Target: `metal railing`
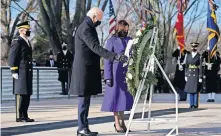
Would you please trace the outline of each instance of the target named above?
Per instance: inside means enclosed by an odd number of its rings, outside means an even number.
[[[68,81],[66,85],[67,91],[68,89],[68,94],[67,98],[70,99],[71,97],[69,90],[69,88],[71,76],[70,73],[71,75],[71,69],[65,68],[49,67],[39,67],[37,66],[33,67],[33,74],[36,69],[36,100],[39,101],[40,97],[40,71],[49,70],[56,71],[60,70],[58,71],[68,71]],[[2,81],[3,77],[3,70],[9,70],[10,72],[10,67],[6,66],[2,66],[1,68],[0,66],[0,84],[1,92],[0,90],[1,95],[0,93],[1,102],[2,104],[3,92],[3,79]],[[33,81],[34,79],[34,73],[33,75]],[[103,70],[100,71],[103,72]]]

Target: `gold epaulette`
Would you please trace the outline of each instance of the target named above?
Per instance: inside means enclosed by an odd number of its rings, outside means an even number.
[[[17,67],[12,67],[9,69],[13,70],[17,70],[19,68]]]
[[[190,70],[192,67],[192,69],[197,68],[199,67],[195,65],[189,65]]]

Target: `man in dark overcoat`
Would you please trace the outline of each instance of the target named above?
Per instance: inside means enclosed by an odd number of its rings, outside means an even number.
[[[32,122],[35,120],[28,117],[28,110],[30,102],[30,97],[32,94],[32,81],[33,77],[32,62],[32,48],[28,38],[30,35],[30,27],[29,22],[26,21],[21,23],[17,25],[19,36],[13,39],[10,49],[9,53],[9,57],[8,59],[10,68],[12,73],[13,81],[13,92],[16,96],[16,122]]]
[[[61,82],[62,86],[62,93],[60,94],[64,95],[67,95],[68,93],[66,87],[65,89],[65,84],[67,84],[69,76],[69,70],[72,66],[73,60],[73,56],[72,52],[69,51],[67,47],[67,45],[68,44],[64,43],[62,45],[62,51],[60,52],[58,52],[57,57],[57,67],[60,68],[67,69],[65,70],[58,70],[59,75],[58,80]]]
[[[219,77],[218,73],[220,69],[220,65],[221,61],[220,59],[219,52],[216,52],[216,55],[212,56],[214,57],[209,57],[210,55],[208,49],[207,51],[203,52],[202,56],[204,61],[203,62],[205,63],[204,68],[205,66],[204,71],[206,86],[206,91],[208,94],[208,98],[207,102],[215,102],[215,94],[217,91],[218,87],[218,83]]]
[[[179,94],[180,100],[181,101],[186,101],[187,97],[187,93],[184,90],[186,82],[185,79],[185,66],[187,54],[190,53],[184,49],[183,53],[181,53],[180,48],[179,46],[172,54],[173,57],[176,58],[177,61],[175,74],[173,82],[173,84],[177,90]]]
[[[47,67],[57,67],[57,63],[54,58],[54,55],[50,53],[49,57],[50,58],[46,60],[45,65]]]
[[[197,52],[197,48],[199,44],[200,43],[191,43],[192,49],[191,53],[187,55],[186,62],[185,79],[186,82],[185,89],[186,92],[189,93],[190,99],[190,108],[198,108],[199,104],[198,102],[199,96],[199,91],[200,91],[199,87],[202,82],[202,64],[201,55]]]
[[[101,73],[100,68],[100,56],[112,61],[115,60],[123,62],[123,63],[127,61],[127,57],[121,54],[117,54],[109,51],[105,49],[100,45],[96,28],[100,24],[103,17],[103,11],[98,8],[93,8],[88,11],[87,15],[84,20],[80,25],[75,35],[75,53],[73,65],[71,82],[70,86],[70,90],[71,94],[78,95],[78,129],[77,134],[83,136],[93,135],[97,135],[97,132],[91,132],[88,125],[88,115],[91,95],[96,95],[102,92]]]

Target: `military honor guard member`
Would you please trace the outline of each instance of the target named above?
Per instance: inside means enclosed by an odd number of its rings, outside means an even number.
[[[73,60],[73,56],[72,52],[69,51],[67,47],[67,45],[68,44],[64,43],[62,45],[62,51],[57,54],[57,67],[59,68],[63,68],[68,69],[72,67]],[[67,84],[69,76],[69,70],[58,70],[59,75],[58,80],[61,82],[62,86],[62,91],[61,95],[67,95],[68,93],[67,88],[66,90],[65,84]]]
[[[185,87],[185,91],[189,94],[190,106],[190,108],[198,108],[199,104],[198,103],[199,95],[199,91],[200,91],[199,87],[202,82],[202,64],[201,55],[197,52],[197,48],[199,44],[200,43],[191,43],[192,49],[191,53],[187,55],[186,62],[185,79],[186,83]]]
[[[216,56],[215,54],[214,56],[210,58],[209,52],[208,50],[204,52],[203,52],[202,56],[203,58],[204,68],[205,66],[204,71],[204,73],[206,85],[206,91],[208,94],[208,98],[207,102],[215,102],[215,93],[217,92],[218,88],[218,82],[217,82],[219,79],[219,75],[218,73],[220,69],[220,62],[221,64],[220,56],[219,52],[216,52]]]
[[[30,119],[28,115],[28,110],[30,102],[30,97],[32,94],[32,81],[33,77],[32,62],[32,48],[28,38],[30,35],[30,26],[28,21],[21,23],[17,25],[19,36],[13,39],[10,49],[9,53],[9,57],[8,59],[10,68],[12,73],[13,81],[13,93],[15,94],[16,98],[16,122],[33,122],[34,120],[35,119]]]
[[[181,101],[186,101],[187,97],[187,93],[184,90],[186,82],[185,79],[185,66],[187,54],[191,53],[190,52],[186,50],[183,51],[183,53],[181,53],[179,45],[178,47],[172,54],[173,57],[176,58],[177,62],[176,68],[175,75],[173,82],[173,84],[177,90],[179,94],[180,100]]]

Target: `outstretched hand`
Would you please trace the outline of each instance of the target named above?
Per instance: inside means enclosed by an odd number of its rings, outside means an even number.
[[[128,57],[122,54],[118,54],[115,56],[115,60],[119,61],[123,63],[127,62],[128,61]]]

